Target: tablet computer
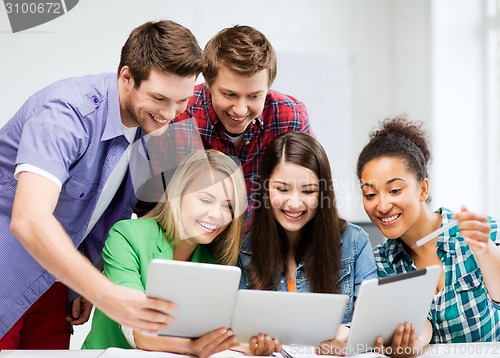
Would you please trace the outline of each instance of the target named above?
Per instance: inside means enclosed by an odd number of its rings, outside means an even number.
[[[250,290],[239,290],[234,308],[232,324],[232,330],[237,335],[240,342],[247,342],[251,337],[260,333],[266,333],[278,339],[284,344],[292,345],[317,346],[324,340],[333,339],[342,320],[348,299],[347,295],[334,294],[304,293]]]
[[[177,309],[167,313],[175,318],[175,322],[165,329],[158,332],[159,335],[192,338],[197,338],[215,329],[222,327],[229,328],[231,324],[232,312],[238,289],[241,272],[239,268],[234,266],[154,259],[150,262],[146,286],[146,294],[151,297],[159,298],[177,303]]]
[[[422,332],[434,295],[442,269],[440,265],[427,266],[427,268],[377,279],[372,279],[362,282],[356,303],[351,324],[351,328],[346,348],[346,355],[359,353],[369,350],[374,347],[376,337],[381,336],[385,344],[390,344],[397,325],[407,322],[414,324],[417,337]]]

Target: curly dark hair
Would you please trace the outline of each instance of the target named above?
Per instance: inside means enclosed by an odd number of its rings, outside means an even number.
[[[382,121],[379,129],[370,134],[370,141],[363,149],[358,157],[357,166],[357,175],[360,180],[362,171],[367,163],[375,159],[386,157],[395,157],[403,159],[407,164],[409,170],[416,175],[416,179],[420,181],[428,177],[428,167],[431,157],[430,147],[428,141],[428,137],[423,127],[423,122],[418,122],[410,121],[406,115],[401,115],[394,118],[389,118]]]

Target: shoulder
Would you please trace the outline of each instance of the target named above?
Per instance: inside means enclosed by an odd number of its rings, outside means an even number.
[[[39,93],[51,96],[51,97],[65,99],[69,101],[77,101],[88,98],[93,100],[95,94],[100,101],[106,95],[109,87],[117,85],[117,81],[116,74],[108,73],[102,73],[104,74],[99,74],[67,78],[54,82],[41,90]]]
[[[194,86],[193,96],[189,100],[185,111],[180,114],[174,119],[174,123],[183,121],[189,118],[194,117],[198,120],[205,119],[209,114],[209,108],[211,105],[211,95],[209,89],[205,83],[201,83]]]
[[[190,99],[188,103],[188,108],[192,109],[195,108],[195,109],[204,108],[211,100],[211,95],[207,85],[205,83],[201,83],[194,86],[193,96]]]
[[[114,224],[110,230],[108,238],[106,241],[106,245],[108,245],[122,241],[126,241],[133,246],[138,245],[138,242],[144,243],[148,241],[152,241],[156,242],[159,236],[154,234],[161,232],[161,229],[155,220],[146,218],[141,218],[137,219],[133,219],[121,220]]]
[[[260,117],[266,125],[270,126],[275,129],[289,131],[300,131],[310,133],[309,117],[305,105],[301,102],[293,97],[271,90],[267,94],[262,114]]]
[[[252,251],[251,238],[250,234],[247,234],[244,239],[243,242],[240,252],[238,262],[244,267],[250,262],[252,255]]]
[[[269,90],[267,95],[266,98],[266,102],[275,103],[284,103],[282,104],[294,107],[292,106],[299,106],[303,107],[304,105],[301,101],[290,95],[284,94],[273,90]]]
[[[347,225],[341,238],[342,245],[350,245],[348,246],[357,245],[363,245],[369,242],[369,237],[365,230],[358,225],[347,222]]]
[[[32,113],[36,113],[43,108],[52,107],[52,111],[61,115],[68,114],[79,117],[85,117],[93,112],[104,102],[109,105],[110,101],[117,106],[119,101],[118,96],[117,81],[116,74],[110,73],[99,74],[68,78],[57,81],[45,87],[33,95],[25,104],[32,107]]]

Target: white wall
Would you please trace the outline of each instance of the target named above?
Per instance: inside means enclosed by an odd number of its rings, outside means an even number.
[[[445,204],[455,210],[459,210],[461,204],[467,204],[471,210],[492,214],[488,212],[487,202],[488,190],[486,177],[487,137],[486,95],[485,58],[485,17],[483,8],[484,2],[469,0],[444,0],[432,2],[432,63],[433,81],[432,85],[433,97],[432,107],[434,156],[432,191],[434,205]]]
[[[249,24],[263,31],[274,45],[284,72],[279,67],[276,88],[304,100],[310,111],[313,128],[332,127],[331,131],[321,131],[316,134],[329,153],[339,193],[341,213],[350,220],[363,221],[368,219],[362,209],[358,186],[354,173],[357,155],[368,139],[368,133],[381,119],[405,112],[412,118],[425,121],[432,133],[434,160],[431,172],[433,206],[446,205],[456,210],[462,201],[477,211],[486,211],[486,190],[482,178],[485,172],[484,151],[484,67],[482,35],[482,1],[476,0],[289,0],[255,0],[251,2],[186,0],[81,0],[73,10],[56,20],[24,32],[12,34],[4,11],[0,10],[0,125],[4,124],[31,93],[56,80],[69,76],[117,70],[121,46],[133,28],[148,20],[166,18],[179,22],[192,30],[202,46],[220,29],[235,24]],[[306,67],[319,63],[331,83],[318,81],[297,84],[298,79],[316,76],[315,68]],[[289,68],[298,58],[303,58],[306,65]],[[321,59],[330,59],[333,65],[329,68]],[[326,90],[311,96],[318,88]]]

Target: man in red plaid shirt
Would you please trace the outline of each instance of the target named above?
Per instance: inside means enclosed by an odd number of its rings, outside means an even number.
[[[222,30],[209,41],[204,50],[207,61],[207,69],[202,73],[206,82],[195,87],[194,95],[190,100],[186,110],[174,119],[174,123],[194,117],[198,126],[201,138],[206,149],[215,149],[238,159],[241,163],[245,177],[249,202],[246,231],[248,231],[252,213],[252,200],[256,189],[258,172],[263,152],[270,141],[276,136],[285,132],[304,132],[312,134],[307,111],[303,103],[290,96],[273,91],[270,87],[276,77],[277,71],[277,61],[274,49],[264,34],[249,26],[236,25]]]

